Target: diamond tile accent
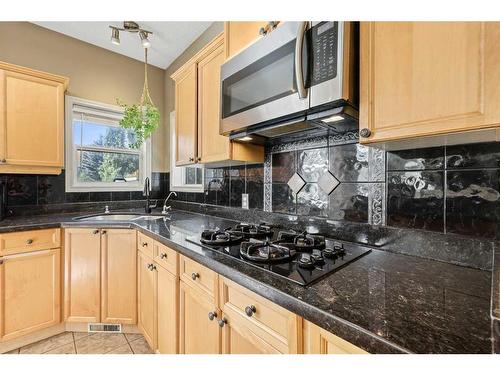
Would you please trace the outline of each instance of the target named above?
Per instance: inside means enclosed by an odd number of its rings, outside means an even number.
[[[318,181],[319,186],[327,195],[331,194],[340,183],[340,182],[332,173],[328,171],[321,176]]]
[[[294,174],[289,180],[287,183],[290,188],[295,194],[299,192],[303,187],[305,185],[305,181],[303,179],[298,173],[294,173]]]

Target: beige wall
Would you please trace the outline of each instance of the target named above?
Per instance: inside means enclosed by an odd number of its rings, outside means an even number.
[[[69,77],[70,81],[68,91],[70,95],[111,104],[115,104],[118,97],[126,103],[134,103],[139,101],[144,81],[144,64],[139,61],[130,58],[26,22],[0,22],[0,60],[11,63]],[[160,172],[169,170],[167,146],[168,134],[166,130],[168,125],[168,113],[165,109],[165,70],[150,66],[148,72],[150,89],[153,101],[159,108],[162,120],[159,128],[152,137],[153,150],[152,171]]]
[[[165,99],[165,111],[166,115],[165,119],[166,139],[166,149],[170,150],[170,144],[169,131],[170,127],[169,120],[169,115],[171,111],[175,110],[175,88],[174,81],[169,77],[214,38],[223,31],[223,22],[215,22],[202,34],[166,69],[165,74],[164,83],[165,87],[164,91]],[[167,170],[170,170],[170,153],[167,154]]]

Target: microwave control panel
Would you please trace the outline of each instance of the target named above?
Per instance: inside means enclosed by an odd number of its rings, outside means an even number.
[[[338,44],[338,34],[339,22],[321,22],[310,29],[310,39],[312,52],[310,56],[311,60],[312,75],[311,76],[311,86],[313,86],[334,78],[337,76]]]

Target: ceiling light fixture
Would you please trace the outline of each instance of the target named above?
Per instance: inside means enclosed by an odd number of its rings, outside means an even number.
[[[149,36],[154,34],[152,32],[141,28],[136,22],[130,21],[125,21],[122,28],[114,26],[108,26],[112,29],[111,41],[113,44],[118,45],[120,44],[119,32],[124,31],[132,33],[138,33],[141,41],[142,46],[147,49],[152,45],[149,39]]]
[[[111,30],[112,28],[111,42],[116,45],[120,45],[119,31],[120,30],[114,27],[110,26]]]

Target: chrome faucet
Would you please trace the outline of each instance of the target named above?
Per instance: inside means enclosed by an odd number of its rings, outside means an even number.
[[[162,214],[167,214],[168,212],[171,208],[171,206],[166,206],[166,204],[170,197],[173,195],[176,197],[177,197],[177,193],[175,191],[171,191],[173,192],[170,192],[166,199],[164,201],[162,212]]]
[[[145,178],[143,194],[146,198],[145,209],[146,214],[150,214],[152,209],[157,207],[157,201],[156,199],[154,204],[150,204],[150,195],[151,191],[150,182],[149,176]]]

